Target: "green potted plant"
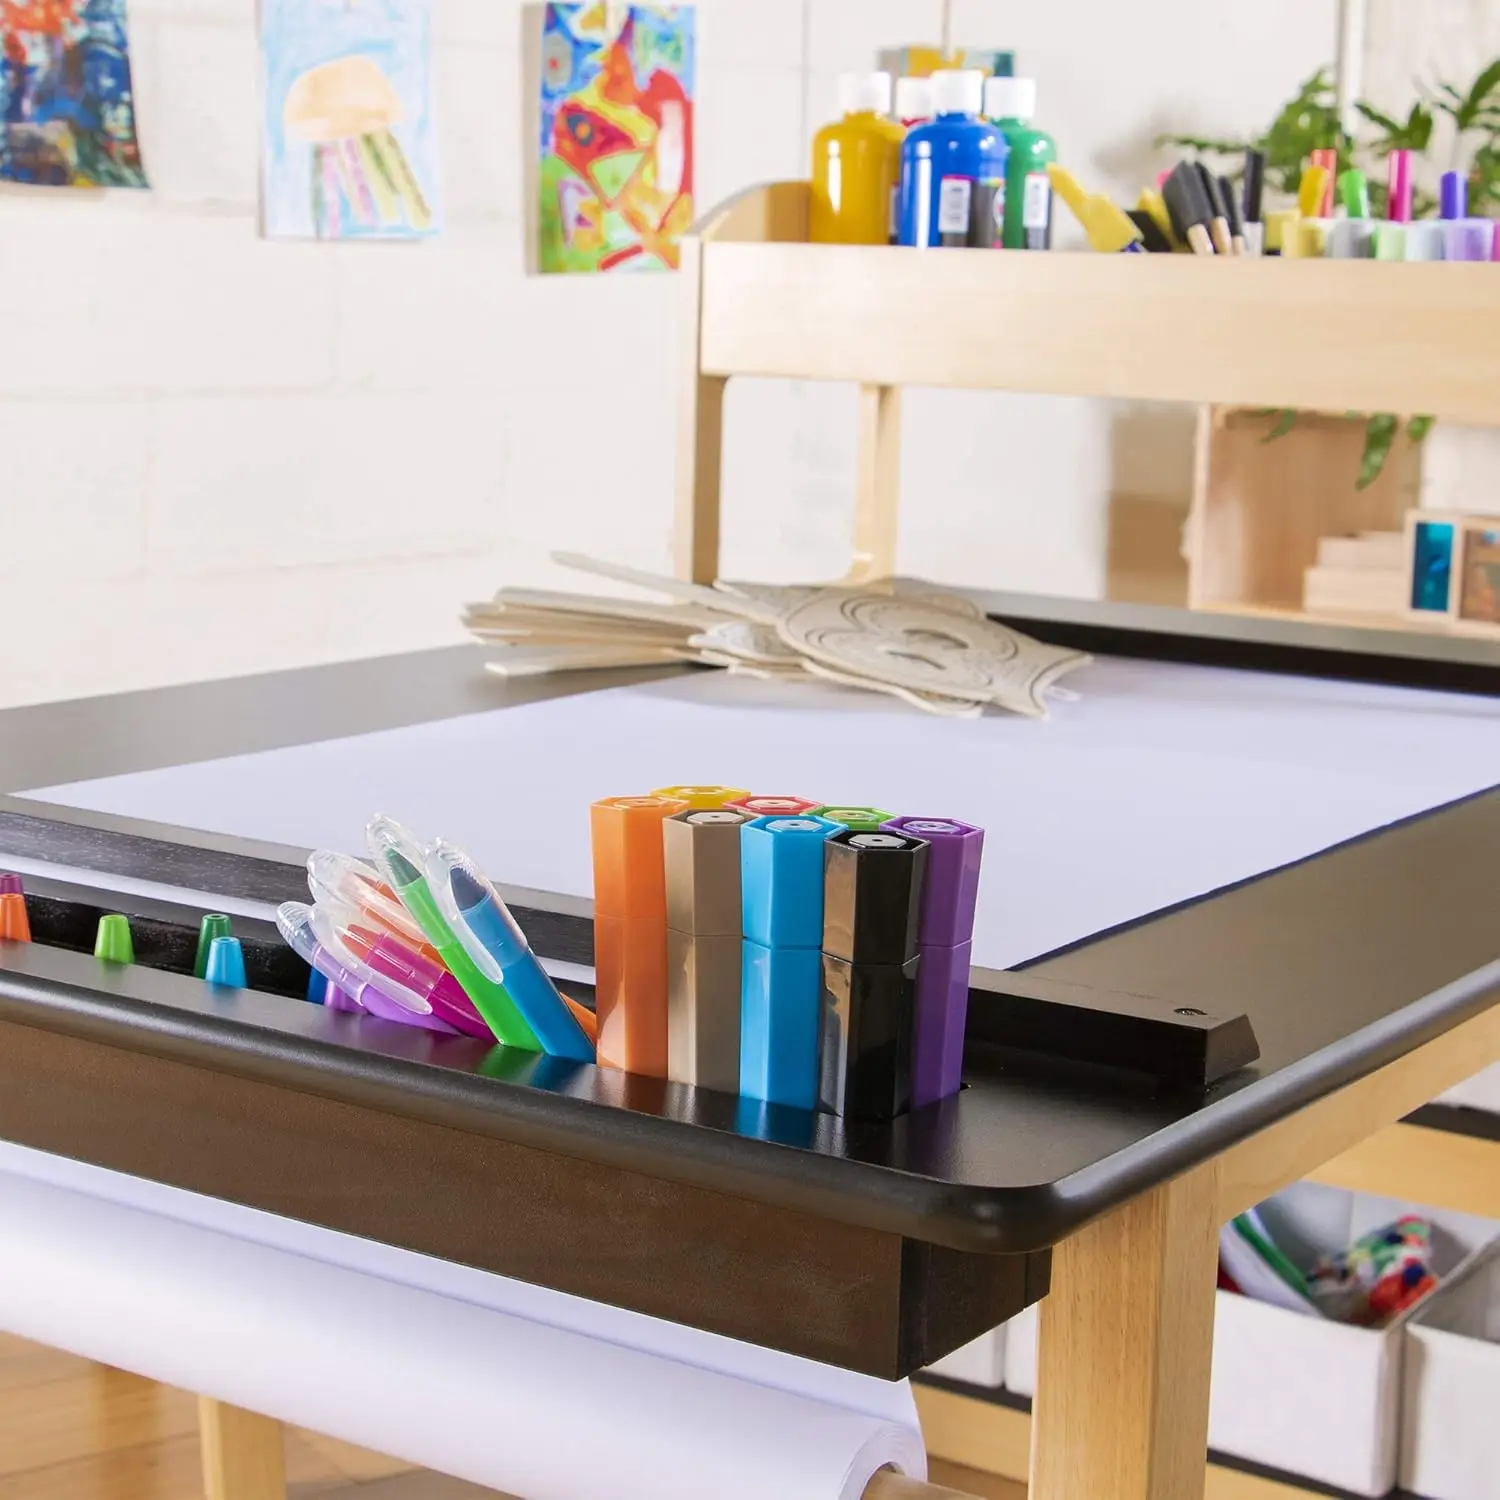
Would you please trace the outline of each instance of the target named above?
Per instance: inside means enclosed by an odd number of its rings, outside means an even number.
[[[1230,139],[1180,135],[1161,136],[1156,144],[1241,160],[1251,148],[1265,154],[1267,184],[1294,201],[1312,150],[1336,148],[1342,164],[1362,167],[1369,179],[1374,213],[1382,217],[1386,210],[1382,165],[1390,151],[1407,148],[1428,165],[1429,171],[1468,170],[1470,213],[1500,217],[1500,58],[1483,69],[1466,90],[1445,82],[1423,89],[1404,120],[1393,116],[1362,100],[1354,106],[1366,128],[1351,136],[1341,120],[1331,72],[1323,68],[1302,83],[1296,95],[1283,106],[1266,130],[1253,138]],[[1366,420],[1366,440],[1355,488],[1364,490],[1380,478],[1404,422],[1394,414],[1348,414]],[[1442,118],[1451,121],[1451,155],[1446,166],[1433,160]],[[1434,425],[1431,416],[1412,416],[1403,425],[1410,440],[1420,442]],[[1297,423],[1296,411],[1278,412],[1266,442],[1284,436]],[[1436,200],[1419,186],[1414,207],[1418,218],[1436,211]]]

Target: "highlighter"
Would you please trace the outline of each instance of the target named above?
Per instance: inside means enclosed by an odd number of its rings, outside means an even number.
[[[462,851],[440,839],[430,851],[426,863],[426,878],[446,922],[480,971],[492,982],[503,985],[547,1054],[592,1064],[596,1050],[530,948],[524,933],[491,883]]]
[[[362,860],[335,851],[321,850],[310,855],[307,864],[307,878],[314,905],[331,900],[353,907],[435,964],[441,965],[441,959],[410,915],[373,866]]]
[[[1323,204],[1332,183],[1332,176],[1326,166],[1310,165],[1303,170],[1298,196],[1299,211],[1305,220],[1332,217],[1322,212]]]
[[[377,815],[367,827],[367,840],[378,869],[470,999],[498,1040],[503,1044],[534,1051],[542,1050],[538,1039],[504,986],[486,977],[448,925],[421,870],[426,856],[416,837],[393,820]]]
[[[21,876],[10,872],[0,872],[0,940],[29,943],[31,939],[28,910]]]
[[[1336,221],[1328,249],[1329,255],[1335,258],[1372,258],[1375,253],[1376,226],[1372,217],[1368,182],[1363,172],[1353,169],[1342,174],[1338,180],[1339,192],[1348,217]]]
[[[346,966],[379,992],[413,1013],[424,1015],[428,1012],[454,1030],[483,1041],[493,1041],[493,1034],[457,980],[440,965],[433,964],[395,937],[366,923],[361,913],[333,904],[313,908],[312,919],[318,940]],[[372,1013],[380,1013],[372,1003]]]
[[[1141,232],[1124,211],[1102,194],[1089,194],[1072,174],[1053,162],[1046,168],[1054,191],[1063,199],[1087,235],[1091,248],[1101,253],[1144,252]]]
[[[276,915],[277,928],[291,949],[329,982],[329,995],[337,993],[347,997],[357,1011],[392,1022],[442,1034],[457,1034],[455,1029],[442,1020],[427,1002],[400,987],[394,979],[378,983],[376,974],[343,943],[328,912],[289,902],[278,907]]]

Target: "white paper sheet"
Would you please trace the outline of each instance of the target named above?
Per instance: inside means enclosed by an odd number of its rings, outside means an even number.
[[[1141,916],[1253,876],[1500,782],[1500,704],[1485,698],[1146,662],[1103,659],[1068,679],[1079,700],[1057,702],[1047,723],[995,716],[972,722],[931,719],[897,703],[834,688],[751,682],[710,674],[568,698],[343,740],[33,792],[33,796],[73,806],[285,843],[359,850],[364,822],[376,809],[469,848],[499,882],[583,896],[591,894],[587,808],[593,799],[674,784],[722,784],[976,822],[989,830],[973,961],[1003,969]]]
[[[533,1500],[698,1500],[705,1495],[730,1500],[858,1500],[873,1474],[888,1463],[920,1479],[927,1463],[909,1382],[888,1383],[0,1142],[0,1329]]]

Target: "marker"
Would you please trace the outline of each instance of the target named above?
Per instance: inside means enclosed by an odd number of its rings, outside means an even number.
[[[1237,196],[1229,179],[1221,176],[1215,179],[1219,203],[1227,220],[1233,249],[1235,255],[1247,255],[1248,249],[1245,227]]]
[[[231,936],[221,936],[212,939],[204,977],[207,983],[217,986],[239,989],[249,988],[243,951],[240,940]]]
[[[839,830],[838,825],[810,815],[791,817],[761,817],[741,827],[742,936],[766,947],[820,949],[822,940],[824,867],[822,843]]]
[[[688,809],[662,824],[666,891],[668,1006],[668,1077],[677,1082],[734,1094],[739,1092],[742,971],[741,828],[750,820],[745,813],[722,806],[716,809]]]
[[[807,815],[758,818],[740,829],[743,947],[742,952],[740,1093],[752,1098],[811,1110],[817,1107],[819,1087],[818,1053],[821,1018],[824,844],[840,827],[822,819]]]
[[[1373,217],[1368,181],[1364,173],[1356,169],[1349,169],[1339,179],[1339,187],[1346,212],[1351,219],[1368,220]]]
[[[1331,213],[1323,214],[1322,206],[1332,187],[1332,175],[1324,165],[1308,165],[1303,170],[1298,196],[1298,207],[1303,219],[1331,218]]]
[[[690,810],[718,810],[751,797],[751,793],[746,789],[711,786],[680,786],[656,789],[651,795],[657,797],[684,802]]]
[[[1393,223],[1410,224],[1413,220],[1414,187],[1413,172],[1413,153],[1407,149],[1397,149],[1388,154],[1388,219]]]
[[[362,860],[335,851],[321,850],[312,854],[307,862],[308,882],[314,905],[331,899],[361,911],[378,925],[439,966],[442,962],[440,955],[374,867]]]
[[[394,979],[378,975],[342,942],[328,910],[289,902],[278,907],[276,919],[279,932],[296,953],[327,981],[325,1000],[327,1008],[348,1013],[367,1013],[377,1018],[443,1034],[456,1034],[456,1030],[438,1015],[428,999],[402,990]]]
[[[446,922],[421,870],[425,852],[412,834],[393,820],[379,815],[367,827],[368,845],[379,871],[470,999],[495,1037],[500,1043],[540,1052],[541,1045],[505,987],[485,977]]]
[[[199,979],[205,979],[210,951],[213,943],[217,938],[230,936],[232,932],[231,918],[224,914],[206,914],[201,920],[194,965],[194,976]]]
[[[1323,258],[1327,253],[1335,221],[1326,219],[1299,216],[1296,220],[1287,224],[1283,230],[1282,253],[1286,258]]]
[[[912,1106],[920,1107],[957,1093],[961,1085],[973,933],[984,841],[984,830],[952,818],[902,817],[888,825],[889,829],[928,843],[927,867],[918,930],[919,966],[917,980],[912,1062]]]
[[[1141,232],[1119,206],[1102,194],[1089,194],[1072,174],[1054,162],[1046,168],[1053,190],[1061,197],[1084,230],[1092,249],[1102,253],[1144,252]]]
[[[826,841],[819,1102],[824,1111],[860,1119],[889,1120],[908,1109],[911,1097],[911,1062],[919,959],[917,943],[928,848],[922,839],[894,832],[846,830]]]
[[[1182,162],[1168,176],[1163,186],[1163,196],[1178,240],[1187,244],[1195,255],[1212,256],[1215,250],[1209,226],[1213,216],[1211,205],[1205,197],[1202,181],[1192,163]]]
[[[1351,168],[1338,178],[1339,192],[1347,217],[1335,221],[1328,245],[1328,255],[1338,259],[1371,258],[1376,254],[1377,227],[1372,217],[1368,181],[1361,171]]]
[[[547,1054],[590,1064],[595,1060],[595,1050],[531,949],[525,935],[497,891],[466,854],[440,839],[429,853],[426,870],[429,887],[435,894],[443,917],[478,968],[491,982],[503,985]]]
[[[1266,158],[1264,153],[1258,150],[1250,150],[1245,153],[1241,217],[1246,229],[1247,253],[1255,257],[1263,254],[1266,247],[1263,201]]]
[[[811,813],[820,803],[811,800],[794,796],[777,796],[756,795],[737,798],[725,803],[725,807],[745,813],[751,819],[770,816],[796,817]]]
[[[133,964],[135,960],[132,934],[127,917],[120,914],[110,914],[102,917],[98,925],[94,954],[95,958],[101,961],[117,964]]]
[[[0,873],[0,940],[19,942],[31,942],[31,932],[22,879],[18,874]]]
[[[667,819],[690,809],[679,799],[649,796],[609,798],[592,804],[590,814],[595,904],[595,955],[598,1032],[597,1054],[599,1065],[661,1079],[668,1076],[668,1011],[666,893],[662,826]]]
[[[1468,183],[1463,174],[1451,171],[1443,174],[1441,181],[1441,216],[1445,245],[1445,259],[1452,261],[1491,261],[1495,252],[1496,227],[1492,220],[1468,217]]]
[[[1334,216],[1335,188],[1338,172],[1339,155],[1335,148],[1318,148],[1309,153],[1311,165],[1327,174],[1323,181],[1322,193],[1313,210],[1306,216],[1330,219]]]
[[[815,809],[812,815],[854,831],[874,832],[879,830],[883,824],[891,819],[893,814],[880,809],[865,807],[841,807],[827,806]]]
[[[1204,163],[1199,162],[1193,164],[1210,212],[1209,227],[1216,253],[1230,257],[1236,253],[1232,237],[1226,206],[1221,202],[1217,179]]]

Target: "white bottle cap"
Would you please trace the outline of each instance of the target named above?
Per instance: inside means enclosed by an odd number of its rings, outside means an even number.
[[[984,113],[989,120],[1012,119],[1030,121],[1036,113],[1037,95],[1037,84],[1034,79],[1015,77],[990,77],[984,83]]]
[[[886,116],[891,112],[893,87],[891,75],[885,72],[849,73],[841,75],[839,85],[842,114],[869,113]]]
[[[933,116],[933,91],[931,77],[903,77],[897,81],[895,89],[895,113],[897,118],[903,121],[927,121]]]
[[[934,111],[936,115],[960,114],[978,116],[983,108],[985,74],[976,70],[940,70],[931,75]]]

